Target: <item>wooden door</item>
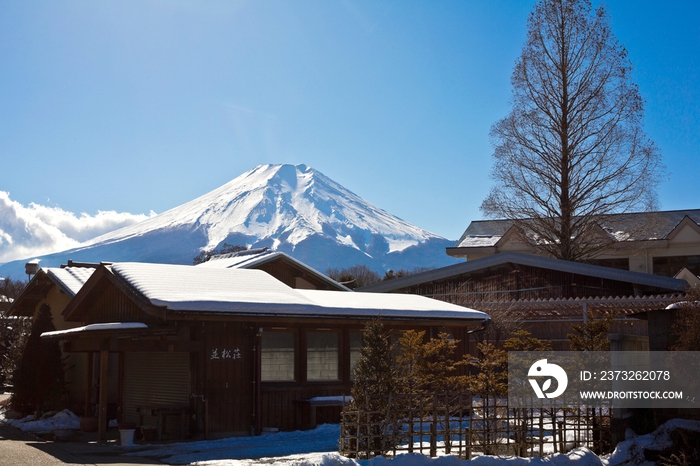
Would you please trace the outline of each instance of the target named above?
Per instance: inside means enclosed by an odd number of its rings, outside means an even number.
[[[254,421],[254,366],[255,362],[254,341],[254,333],[243,323],[207,323],[205,327],[206,357],[205,391],[208,402],[208,421],[209,431],[213,437],[220,437],[224,435],[239,435],[250,434]]]

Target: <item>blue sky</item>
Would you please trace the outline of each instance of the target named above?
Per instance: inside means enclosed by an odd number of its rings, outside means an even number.
[[[0,189],[15,206],[34,206],[90,218],[100,211],[136,214],[159,213],[202,195],[261,163],[307,163],[376,205],[416,225],[456,240],[471,221],[482,217],[478,207],[489,190],[492,148],[488,136],[490,126],[509,112],[510,74],[525,39],[527,17],[535,2],[515,0],[357,1],[352,0],[172,1],[0,1]],[[697,0],[635,1],[610,0],[607,4],[616,37],[627,49],[634,68],[634,78],[646,103],[646,131],[661,149],[669,174],[659,191],[662,209],[700,208],[700,4]]]

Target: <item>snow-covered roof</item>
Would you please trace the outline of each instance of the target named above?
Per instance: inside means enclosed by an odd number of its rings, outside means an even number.
[[[98,265],[94,264],[90,266],[84,266],[53,268],[47,267],[41,268],[22,291],[8,311],[8,315],[25,316],[32,316],[35,311],[35,306],[47,297],[47,293],[52,289],[56,287],[67,296],[71,298],[75,296],[85,284],[95,271]]]
[[[683,210],[603,215],[598,222],[601,228],[617,241],[631,241],[654,240],[666,238],[686,216],[697,224],[700,224],[700,209]],[[484,220],[472,221],[454,247],[462,248],[493,247],[513,225],[513,221],[500,219],[498,220]],[[525,222],[532,221],[525,218]]]
[[[269,306],[276,304],[282,306],[307,306],[313,304],[293,289],[261,270],[204,268],[192,266],[143,263],[116,263],[111,266],[113,272],[124,279],[155,306],[162,306],[175,311],[189,310],[194,311],[219,311],[240,309],[248,309],[262,305]]]
[[[208,268],[179,265],[137,263],[114,263],[111,267],[112,272],[123,279],[153,304],[177,312],[199,312],[268,315],[280,316],[371,317],[379,315],[392,318],[441,319],[484,321],[489,318],[485,313],[416,295],[346,292],[293,289],[261,270],[248,269]]]
[[[459,263],[454,265],[380,282],[360,288],[362,292],[391,292],[434,281],[447,280],[457,277],[487,270],[509,264],[514,264],[591,277],[628,283],[660,290],[658,292],[681,292],[688,286],[685,280],[633,271],[617,269],[595,265],[568,261],[525,253],[507,251],[500,253]]]
[[[322,290],[296,290],[323,308],[325,312],[356,316],[371,317],[379,314],[384,317],[411,318],[433,318],[483,320],[489,319],[486,314],[472,309],[417,295],[390,293],[373,293],[363,292],[341,293]]]
[[[277,256],[283,255],[283,253],[265,248],[260,248],[213,256],[209,260],[196,265],[197,267],[208,268],[249,268],[259,264],[264,261]],[[286,257],[291,257],[285,254]]]
[[[242,269],[253,268],[279,258],[283,258],[294,264],[323,281],[332,284],[332,286],[346,291],[350,291],[350,289],[332,279],[323,273],[283,252],[265,248],[261,248],[216,256],[205,262],[198,264],[197,267],[208,268],[238,268]]]
[[[95,270],[95,268],[89,267],[65,267],[63,268],[43,268],[49,278],[60,287],[67,294],[72,297],[78,292],[91,276]]]

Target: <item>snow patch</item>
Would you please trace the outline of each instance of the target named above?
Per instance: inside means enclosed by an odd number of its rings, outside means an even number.
[[[395,238],[387,237],[386,239],[389,245],[389,252],[400,252],[410,247],[420,244],[418,240],[411,238]]]
[[[265,433],[257,437],[236,437],[212,441],[184,443],[160,446],[153,446],[150,450],[128,453],[127,456],[144,456],[162,458],[169,464],[189,464],[215,466],[260,466],[273,464],[295,466],[466,466],[471,464],[481,466],[519,466],[542,465],[565,466],[607,466],[606,462],[585,448],[578,448],[566,454],[557,454],[544,458],[528,458],[481,456],[468,460],[462,460],[455,456],[441,456],[433,458],[417,453],[402,454],[393,459],[379,457],[369,460],[357,460],[344,457],[337,453],[337,442],[339,435],[339,426],[326,424],[309,431],[282,432],[273,434]]]
[[[34,433],[43,432],[51,432],[55,430],[75,430],[80,429],[80,424],[79,417],[67,409],[47,418],[36,419],[32,414],[24,418],[16,420],[4,419],[3,422],[21,430]]]
[[[488,247],[493,246],[500,240],[502,236],[488,235],[470,235],[463,239],[459,245],[459,247]]]

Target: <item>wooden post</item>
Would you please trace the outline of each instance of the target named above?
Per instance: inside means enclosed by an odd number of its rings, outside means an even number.
[[[438,418],[437,407],[438,403],[437,394],[434,394],[433,397],[433,407],[432,405],[433,413],[431,426],[430,445],[430,457],[434,459],[437,455],[437,426]]]
[[[262,379],[261,375],[262,357],[262,328],[261,326],[255,336],[254,350],[255,356],[254,370],[255,396],[254,414],[255,420],[255,435],[261,435],[262,429],[262,396],[261,385]],[[315,418],[311,421],[315,423]]]
[[[85,399],[84,416],[94,416],[94,411],[92,403],[93,387],[94,354],[94,353],[90,351],[87,355],[88,360]]]
[[[102,340],[100,355],[99,400],[98,415],[98,443],[106,443],[107,413],[107,395],[108,375],[109,353],[109,339]]]
[[[209,420],[208,411],[209,413],[208,404],[208,398],[204,398],[204,407],[205,415],[204,413],[205,431],[205,440],[209,440]]]

